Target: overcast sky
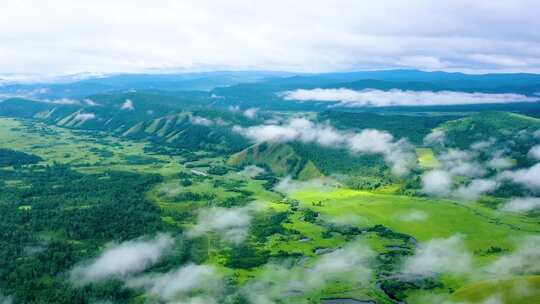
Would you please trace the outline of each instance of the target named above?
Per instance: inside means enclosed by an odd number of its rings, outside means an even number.
[[[261,69],[313,72],[393,68],[416,68],[428,70],[455,70],[468,72],[507,71],[540,72],[540,0],[487,1],[382,1],[335,0],[279,1],[195,0],[191,1],[55,0],[0,0],[0,74],[15,73],[52,75],[85,72],[133,72],[160,70]]]

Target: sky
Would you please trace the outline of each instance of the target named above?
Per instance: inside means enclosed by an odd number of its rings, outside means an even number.
[[[179,1],[103,0],[84,1],[72,0],[0,0],[0,74],[59,75],[85,72],[98,73],[127,72],[226,70],[275,70],[305,72],[316,72],[408,68],[431,70],[460,71],[473,73],[494,72],[540,72],[540,0],[460,1],[403,1],[381,0],[376,1],[336,0],[281,1],[215,0]]]

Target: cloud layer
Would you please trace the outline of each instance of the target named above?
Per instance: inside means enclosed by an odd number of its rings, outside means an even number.
[[[417,106],[440,105],[476,104],[497,103],[520,102],[532,102],[540,100],[538,97],[529,97],[517,94],[499,94],[477,93],[471,93],[451,91],[442,91],[438,92],[428,91],[405,91],[397,89],[386,91],[373,89],[369,89],[358,91],[344,88],[334,89],[322,89],[318,88],[309,90],[303,89],[283,92],[282,97],[286,100],[309,101],[336,102],[338,106],[349,107],[360,107],[371,106],[375,107],[394,106]]]
[[[386,132],[373,129],[365,129],[359,132],[353,132],[337,130],[328,124],[318,124],[304,118],[294,118],[283,124],[268,124],[255,126],[244,128],[236,125],[233,130],[250,139],[255,142],[263,142],[268,141],[279,142],[283,142],[299,141],[305,143],[314,143],[324,147],[341,148],[346,149],[352,153],[363,154],[377,154],[382,155],[391,168],[393,173],[397,175],[406,175],[414,164],[415,157],[412,151],[412,148],[406,140],[395,140],[393,136]]]
[[[172,246],[174,241],[169,235],[161,234],[150,240],[140,240],[128,241],[118,244],[110,243],[98,257],[88,263],[79,265],[72,270],[71,277],[74,282],[79,284],[83,284],[95,282],[113,277],[125,277],[139,272],[156,263]]]
[[[461,0],[446,2],[414,0],[408,1],[385,0],[373,2],[342,0],[337,4],[319,0],[293,2],[281,0],[254,4],[244,0],[223,1],[203,0],[194,2],[164,0],[158,5],[144,1],[92,1],[92,5],[64,0],[42,2],[20,0],[15,2],[4,1],[0,15],[4,25],[0,30],[0,73],[39,73],[43,74],[88,72],[129,72],[146,71],[153,68],[169,70],[218,68],[317,71],[387,68],[392,67],[480,71],[538,71],[540,64],[539,33],[531,29],[540,28],[540,23],[535,12],[540,11],[540,2],[532,0],[500,1],[467,1]]]

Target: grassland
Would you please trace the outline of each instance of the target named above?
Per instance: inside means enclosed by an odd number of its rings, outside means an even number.
[[[360,191],[337,187],[326,189],[311,187],[303,188],[284,195],[264,188],[264,181],[244,176],[230,166],[224,175],[209,174],[209,167],[227,165],[225,158],[212,156],[188,162],[182,156],[145,153],[147,142],[122,139],[99,133],[86,133],[33,122],[0,118],[0,147],[7,147],[41,156],[47,165],[56,162],[68,164],[80,172],[89,173],[113,170],[160,174],[164,180],[145,193],[146,198],[161,208],[163,221],[181,231],[194,225],[193,218],[183,215],[213,204],[240,197],[239,190],[248,193],[249,201],[256,201],[270,210],[289,212],[283,226],[288,233],[273,234],[261,245],[273,255],[285,254],[300,257],[303,262],[295,268],[299,271],[320,259],[321,253],[331,251],[353,241],[359,241],[368,245],[379,255],[392,246],[404,246],[403,240],[382,237],[374,232],[363,233],[356,238],[339,233],[328,233],[328,224],[344,224],[360,228],[383,225],[396,232],[409,235],[419,242],[459,235],[463,237],[467,249],[473,254],[475,265],[483,265],[495,259],[496,255],[486,253],[491,246],[510,251],[515,249],[513,240],[523,236],[540,233],[538,222],[525,216],[502,213],[478,204],[467,204],[451,200],[395,195],[399,185],[391,184],[373,191]],[[443,276],[444,288],[409,291],[409,303],[422,303],[427,295],[439,294],[456,301],[482,301],[488,295],[499,293],[507,303],[529,303],[539,297],[540,280],[538,276],[497,281],[478,282],[462,277]],[[288,303],[317,303],[323,298],[341,298],[372,299],[382,303],[391,303],[378,286],[375,280],[360,286],[349,283],[345,280],[333,280],[320,289],[311,291],[301,296],[291,296]],[[271,271],[262,266],[245,269],[231,269],[224,266],[223,245],[215,235],[209,234],[203,239],[207,244],[208,262],[218,267],[223,273],[232,275],[236,283],[241,284],[264,275],[272,277]],[[425,169],[434,168],[439,165],[431,149],[420,148],[416,151],[420,165]],[[535,290],[533,294],[517,295],[514,290],[524,282]],[[186,193],[206,195],[212,199],[179,199]],[[304,211],[309,209],[319,213],[316,221],[306,221]],[[298,209],[292,209],[291,201],[299,201]],[[24,187],[16,180],[10,180],[9,184]],[[191,183],[182,183],[187,176]],[[24,205],[21,210],[33,207]],[[449,290],[457,290],[452,295]]]

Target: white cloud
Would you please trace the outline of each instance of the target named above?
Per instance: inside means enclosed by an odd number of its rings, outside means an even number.
[[[63,105],[77,105],[81,103],[77,100],[72,99],[68,98],[60,98],[62,99],[58,99],[50,101],[50,103],[58,104]]]
[[[21,0],[14,2],[4,1],[0,15],[4,25],[0,31],[0,72],[55,74],[85,71],[98,72],[128,72],[143,71],[150,68],[173,69],[197,69],[220,68],[319,71],[385,68],[394,67],[480,71],[489,70],[539,71],[538,33],[530,29],[540,28],[540,23],[535,13],[540,10],[540,3],[532,0],[504,1],[453,1],[446,3],[435,1],[404,1],[387,0],[368,3],[350,0],[340,1],[339,5],[319,0],[294,2],[280,0],[256,4],[242,0],[224,2],[212,0],[190,1],[164,1],[156,6],[149,2],[115,1],[95,0],[90,7],[82,3],[64,0],[41,1]]]
[[[78,113],[74,118],[74,120],[81,121],[85,121],[89,120],[97,118],[95,117],[97,116],[93,113]]]
[[[313,179],[306,181],[300,181],[294,180],[289,176],[281,179],[279,183],[274,186],[274,190],[278,192],[286,194],[290,194],[296,191],[307,189],[317,189],[317,191],[329,191],[334,189],[339,186],[338,182],[334,180],[329,178],[319,179]]]
[[[373,273],[370,267],[374,254],[370,248],[364,245],[354,243],[321,256],[318,260],[306,267],[284,267],[277,265],[268,265],[257,278],[247,283],[243,290],[247,297],[250,303],[256,304],[287,303],[289,298],[310,292],[323,289],[330,282],[337,280],[346,282],[350,282],[357,286],[366,284],[372,277]]]
[[[264,168],[258,167],[259,166],[249,165],[251,166],[246,166],[242,171],[238,172],[238,174],[251,178],[252,178],[258,175],[266,172]]]
[[[452,175],[447,172],[443,170],[432,170],[427,172],[422,175],[422,187],[421,191],[424,193],[435,196],[447,196],[450,194],[450,190],[452,186]]]
[[[474,179],[467,185],[458,187],[453,195],[457,197],[462,199],[471,201],[476,200],[482,195],[486,193],[490,192],[494,190],[498,187],[498,183],[494,180],[486,179]]]
[[[428,276],[443,273],[452,273],[463,274],[470,271],[472,263],[471,255],[467,250],[461,237],[456,235],[445,239],[434,239],[426,243],[421,244],[414,255],[406,259],[402,272],[407,275],[419,275]]]
[[[215,123],[211,120],[204,117],[194,115],[190,115],[189,118],[191,123],[199,125],[208,126],[210,126],[214,124]]]
[[[488,272],[494,274],[498,277],[507,275],[526,274],[534,274],[540,271],[540,236],[536,235],[534,236],[529,236],[523,239],[518,246],[513,252],[503,256],[488,266]]]
[[[445,132],[441,130],[433,130],[433,131],[424,137],[423,141],[425,145],[431,145],[435,144],[442,145],[445,143],[446,137]]]
[[[97,104],[94,100],[87,98],[83,100],[85,104],[86,104],[90,106],[98,106],[98,102]]]
[[[322,89],[318,88],[309,90],[301,89],[283,92],[282,95],[285,100],[338,102],[338,106],[351,107],[357,107],[372,106],[376,107],[391,106],[409,106],[418,105],[422,106],[435,105],[479,104],[492,103],[502,103],[522,101],[531,102],[540,100],[538,97],[528,97],[524,95],[506,93],[508,94],[468,93],[464,92],[448,91],[433,92],[431,91],[405,91],[397,89],[386,91],[371,89],[367,89],[359,91],[344,88],[334,89]]]
[[[238,244],[242,242],[247,238],[249,226],[252,218],[250,213],[253,209],[253,206],[246,206],[248,207],[234,208],[220,208],[216,207],[207,209],[198,210],[197,224],[186,232],[189,237],[196,237],[210,232],[218,234],[225,241]]]
[[[516,170],[517,171],[506,171],[500,174],[500,178],[504,179],[508,179],[515,183],[520,184],[529,189],[536,191],[540,191],[540,163],[539,163],[529,168]]]
[[[121,109],[123,110],[127,110],[132,111],[134,110],[134,105],[132,100],[128,99],[126,99],[124,103],[121,105]]]
[[[421,210],[411,210],[411,211],[405,214],[400,215],[398,218],[399,220],[407,222],[411,222],[424,221],[428,218],[428,214]]]
[[[261,142],[270,141],[283,142],[298,141],[306,143],[315,143],[325,147],[344,148],[354,153],[377,154],[382,155],[391,168],[393,173],[397,175],[402,175],[407,174],[412,166],[414,166],[414,155],[411,147],[406,140],[395,140],[392,135],[386,132],[372,129],[365,129],[356,133],[338,130],[327,124],[317,124],[305,118],[294,118],[283,124],[269,124],[254,126],[246,128],[234,125],[233,130],[239,133],[255,142]]]
[[[540,138],[540,130],[536,130],[533,134],[534,137],[536,138]],[[536,95],[540,96],[539,93],[536,93]]]
[[[118,244],[112,243],[107,245],[103,252],[96,258],[88,263],[84,263],[75,267],[71,273],[71,277],[74,282],[78,284],[83,284],[95,282],[113,277],[118,277],[123,278],[139,272],[156,263],[171,247],[173,243],[173,239],[169,236],[164,234],[159,234],[154,239],[146,240],[138,240],[128,241]]]
[[[176,301],[173,303],[214,303],[215,301],[212,295],[216,294],[220,290],[221,276],[212,266],[188,264],[170,272],[163,274],[149,274],[129,279],[125,284],[131,288],[144,288],[150,296],[165,301]]]
[[[243,115],[248,118],[253,119],[257,116],[258,109],[256,108],[249,108],[243,112]]]
[[[529,150],[528,155],[531,158],[538,160],[540,160],[540,145],[535,145],[537,146],[534,146]]]
[[[13,302],[13,297],[11,296],[4,296],[1,292],[0,294],[0,304],[12,304]]]
[[[501,206],[501,210],[503,211],[520,213],[521,212],[527,212],[535,210],[540,209],[540,198],[534,197],[525,197],[523,198],[515,198],[513,199]]]
[[[502,170],[511,168],[514,164],[513,163],[510,159],[503,157],[499,154],[495,154],[492,159],[490,159],[487,163],[487,165],[491,168],[498,170]]]

